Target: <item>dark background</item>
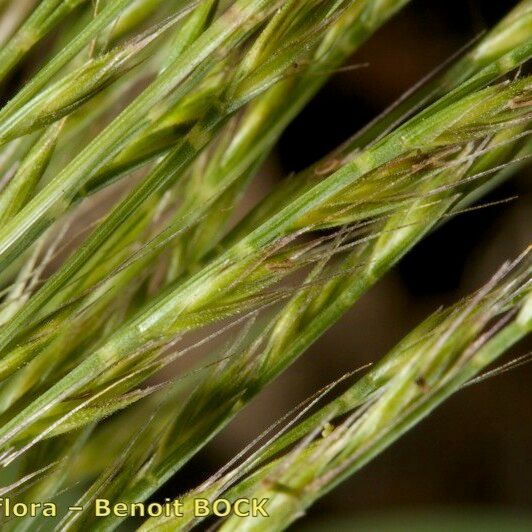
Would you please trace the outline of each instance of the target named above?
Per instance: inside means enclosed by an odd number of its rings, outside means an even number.
[[[237,419],[235,423],[200,454],[167,488],[174,495],[204,479],[260,432],[303,399],[343,373],[383,356],[398,340],[438,306],[454,302],[486,282],[505,259],[517,256],[531,240],[529,170],[525,170],[484,200],[491,201],[519,195],[519,200],[458,217],[427,238],[338,324]],[[333,518],[418,512],[452,509],[456,513],[509,513],[518,519],[532,511],[532,422],[532,364],[461,392],[349,481],[318,503],[294,529],[312,525],[325,529]],[[516,2],[488,0],[415,0],[380,31],[350,60],[354,64],[369,62],[370,67],[337,74],[287,130],[263,172],[265,182],[278,179],[307,166],[352,135],[412,85],[504,15]],[[520,345],[517,353],[529,352],[531,345]],[[352,524],[348,529],[363,529]]]

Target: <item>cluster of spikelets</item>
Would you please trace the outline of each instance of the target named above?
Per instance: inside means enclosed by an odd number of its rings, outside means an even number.
[[[282,132],[334,71],[408,0],[203,0],[170,2],[161,0],[2,0],[0,79],[5,86],[22,64],[33,65],[28,79],[8,96],[0,112],[0,281],[3,289],[0,310],[0,440],[1,494],[22,502],[65,499],[85,510],[63,515],[46,529],[114,529],[124,518],[95,519],[89,507],[96,498],[130,502],[146,501],[416,244],[447,218],[461,213],[527,161],[532,146],[528,135],[532,117],[532,79],[524,73],[532,52],[532,1],[525,0],[456,60],[406,95],[399,103],[320,162],[281,183],[246,215],[235,222],[237,206]],[[269,497],[268,519],[230,517],[222,529],[283,530],[322,495],[344,480],[530,332],[532,327],[531,264],[527,250],[467,300],[431,316],[341,396],[318,408],[334,390],[336,382],[266,433],[256,451],[253,445],[201,486],[184,496],[185,516],[146,520],[143,529],[186,530],[201,520],[192,513],[193,498]],[[185,355],[194,361],[192,371],[169,378],[168,366]],[[6,521],[6,529],[25,530],[40,526],[37,517]],[[227,336],[235,339],[221,351],[210,345]]]

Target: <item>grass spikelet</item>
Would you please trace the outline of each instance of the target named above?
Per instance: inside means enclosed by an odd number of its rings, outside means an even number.
[[[330,78],[375,31],[407,4],[407,0],[186,0],[175,2],[144,0],[1,2],[0,84],[6,87],[6,100],[0,110],[0,451],[0,495],[27,504],[34,500],[66,501],[83,509],[76,513],[62,509],[54,522],[32,516],[4,521],[5,530],[112,530],[122,525],[127,515],[96,516],[90,511],[97,497],[124,503],[142,503],[161,488],[426,236],[450,219],[480,208],[476,202],[527,163],[531,155],[532,79],[526,68],[532,56],[532,1],[522,0],[500,23],[406,93],[397,103],[322,159],[278,184],[242,216],[243,197],[258,184],[259,170],[288,126]],[[502,268],[485,287],[456,305],[433,314],[338,397],[330,399],[352,374],[326,387],[265,433],[258,451],[239,454],[216,475],[184,497],[184,516],[147,520],[140,529],[186,530],[202,521],[192,511],[194,497],[268,497],[269,519],[232,517],[220,524],[223,530],[283,530],[320,498],[372,459],[463,386],[492,375],[487,368],[531,329],[530,250]],[[525,357],[493,371],[501,372],[526,361]],[[15,73],[28,66],[28,79],[19,81]],[[170,372],[178,360],[190,369]]]
[[[213,501],[219,496],[233,500],[243,497],[269,500],[271,515],[246,518],[233,516],[222,525],[222,529],[282,530],[304,514],[307,507],[373,458],[452,394],[457,392],[512,345],[531,332],[532,325],[527,310],[530,300],[530,255],[528,251],[513,262],[505,264],[487,284],[469,298],[451,308],[439,310],[414,330],[347,391],[295,426],[291,423],[234,469],[226,468],[182,499],[183,517],[152,518],[140,530],[184,530],[201,521],[192,511],[194,498],[204,498]],[[323,391],[319,398],[330,392],[334,385]]]

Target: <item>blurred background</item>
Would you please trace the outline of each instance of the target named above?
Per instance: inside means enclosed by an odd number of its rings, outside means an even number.
[[[309,515],[295,526],[295,530],[479,530],[532,530],[532,385],[532,364],[462,391],[380,457],[310,510]],[[270,424],[321,387],[347,372],[382,357],[401,337],[440,305],[452,303],[485,283],[505,259],[517,256],[530,242],[532,222],[532,203],[529,168],[483,200],[487,202],[519,196],[515,201],[459,216],[429,237],[308,352],[249,407],[178,476],[164,489],[164,495],[175,495],[205,479]],[[369,63],[367,67],[336,74],[285,133],[275,153],[262,170],[260,195],[278,180],[310,164],[350,136],[388,106],[406,90],[497,21],[518,2],[499,0],[413,0],[404,11],[384,27],[351,59],[351,64]],[[531,343],[519,346],[508,358],[531,351]]]

